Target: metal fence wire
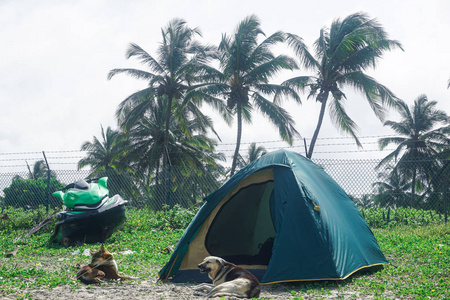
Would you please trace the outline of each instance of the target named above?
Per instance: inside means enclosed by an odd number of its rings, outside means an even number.
[[[342,187],[358,206],[363,208],[380,207],[395,209],[401,207],[409,207],[433,211],[447,216],[450,199],[450,161],[426,159],[410,161],[400,161],[395,165],[386,164],[381,166],[379,160],[358,160],[316,159],[315,163],[322,168]],[[130,206],[138,208],[147,208],[158,210],[176,205],[188,208],[202,203],[204,197],[216,190],[226,181],[227,177],[174,167],[171,167],[157,175],[144,173],[126,173],[110,172],[107,176],[110,195],[119,194],[129,201]],[[0,173],[0,205],[2,211],[11,207],[29,209],[37,208],[41,205],[54,208],[62,207],[61,201],[50,194],[70,183],[90,177],[92,173],[88,170],[52,170],[50,176],[30,179],[30,174],[26,172],[8,173]]]

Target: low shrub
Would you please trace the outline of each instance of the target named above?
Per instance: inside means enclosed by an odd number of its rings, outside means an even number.
[[[376,207],[370,208],[359,208],[368,225],[372,228],[382,228],[403,225],[422,226],[432,224],[440,224],[444,223],[444,216],[435,212],[434,210],[427,210],[411,208],[406,208],[400,207],[395,209]]]

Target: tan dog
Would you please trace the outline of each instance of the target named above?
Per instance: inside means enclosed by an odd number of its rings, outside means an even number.
[[[102,283],[104,281],[101,279],[110,280],[119,280],[132,279],[131,277],[123,276],[119,275],[117,265],[114,259],[113,254],[106,250],[102,243],[100,250],[93,254],[91,263],[82,267],[77,274],[77,279],[86,284],[98,283]]]
[[[206,291],[203,295],[209,298],[214,297],[226,297],[253,298],[259,297],[261,288],[258,279],[248,271],[233,264],[228,262],[221,258],[213,256],[210,256],[205,258],[203,262],[198,265],[198,267],[202,273],[208,273],[208,277],[213,281],[213,285],[204,283],[192,288],[197,291]]]

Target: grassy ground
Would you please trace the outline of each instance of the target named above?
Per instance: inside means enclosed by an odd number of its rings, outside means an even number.
[[[325,297],[330,291],[330,285],[343,291],[357,291],[359,295],[369,295],[376,299],[398,298],[413,299],[450,299],[450,225],[434,224],[421,225],[417,223],[413,225],[403,225],[387,226],[373,230],[382,250],[391,263],[388,267],[369,273],[360,273],[343,282],[288,283],[286,287],[293,299],[302,299],[305,295],[317,298]],[[25,232],[39,219],[40,212],[7,211],[12,221],[1,221],[0,226],[0,297],[16,295],[18,299],[28,297],[18,292],[23,289],[54,288],[60,285],[67,285],[77,289],[81,285],[73,278],[79,266],[85,264],[90,259],[80,254],[86,249],[97,250],[98,245],[85,245],[77,247],[64,247],[48,243],[51,227],[27,239],[13,240]],[[175,209],[164,213],[156,213],[143,210],[128,210],[128,221],[104,244],[108,250],[117,253],[128,250],[136,251],[133,255],[121,255],[119,261],[121,273],[142,278],[155,277],[160,268],[168,259],[170,255],[164,250],[167,246],[175,245],[194,213],[181,209]],[[5,254],[19,245],[21,246],[16,257],[6,258]]]

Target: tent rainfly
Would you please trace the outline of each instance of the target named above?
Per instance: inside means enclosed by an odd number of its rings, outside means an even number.
[[[219,256],[254,273],[263,284],[294,281],[331,280],[342,280],[359,270],[388,263],[379,247],[373,234],[355,204],[339,185],[321,168],[308,159],[296,153],[283,150],[279,150],[265,155],[240,170],[220,188],[205,198],[206,202],[198,212],[184,233],[167,263],[159,272],[160,279],[164,281],[170,280],[174,282],[207,282],[209,277],[200,273],[197,266],[206,256]]]

